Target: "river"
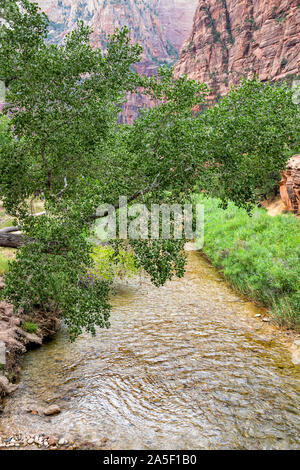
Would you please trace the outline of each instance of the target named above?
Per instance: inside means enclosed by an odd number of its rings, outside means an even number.
[[[187,271],[184,279],[171,281],[161,288],[154,288],[147,279],[138,277],[117,283],[117,295],[113,298],[112,325],[109,330],[99,330],[95,338],[84,334],[72,345],[63,327],[54,339],[26,355],[19,388],[12,397],[6,399],[5,410],[0,418],[0,434],[25,433],[55,435],[78,442],[88,442],[100,449],[105,441],[106,448],[115,449],[300,449],[300,413],[299,409],[300,369],[291,362],[291,355],[278,329],[261,321],[255,316],[264,312],[240,297],[226,285],[215,269],[197,252],[189,251]],[[29,406],[42,406],[58,404],[63,411],[55,417],[43,417],[26,413]]]

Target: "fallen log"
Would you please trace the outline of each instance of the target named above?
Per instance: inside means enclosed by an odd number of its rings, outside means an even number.
[[[19,248],[23,243],[23,238],[21,234],[14,233],[8,232],[3,232],[5,233],[0,233],[0,247],[17,248]]]
[[[18,232],[19,230],[19,228],[14,226],[15,227],[6,227],[2,229],[0,229],[0,234],[5,233],[14,232]]]

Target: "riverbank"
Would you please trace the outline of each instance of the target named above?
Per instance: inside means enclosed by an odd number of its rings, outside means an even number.
[[[13,307],[4,301],[0,302],[0,400],[4,397],[14,392],[19,387],[16,383],[20,373],[23,356],[29,350],[42,344],[45,339],[50,337],[56,332],[58,325],[58,319],[50,315],[46,317],[37,312],[34,317],[34,324],[31,318],[24,317],[22,314],[16,316],[13,312]],[[0,277],[0,290],[5,286]],[[1,409],[1,400],[0,402],[0,411]]]
[[[227,282],[239,292],[268,309],[271,317],[278,325],[300,331],[300,220],[290,214],[284,215],[269,216],[264,209],[256,209],[252,215],[248,214],[246,210],[229,203],[226,210],[219,206],[220,200],[206,198],[201,195],[196,197],[196,201],[205,205],[205,231],[203,251],[210,261],[222,274]]]

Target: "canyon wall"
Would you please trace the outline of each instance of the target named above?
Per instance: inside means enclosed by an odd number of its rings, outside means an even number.
[[[91,26],[93,30],[91,41],[94,46],[105,48],[108,35],[114,32],[115,28],[120,28],[126,25],[129,29],[132,42],[139,42],[144,48],[142,60],[136,67],[137,72],[149,75],[154,74],[159,64],[173,64],[179,59],[179,50],[192,28],[194,14],[199,0],[37,0],[40,7],[48,16],[51,21],[49,39],[52,43],[61,43],[65,35],[74,28],[78,20],[82,20]],[[143,104],[147,104],[147,100],[140,96],[132,96],[127,100],[121,119],[126,122],[132,122],[137,113],[137,109]]]
[[[288,162],[285,170],[281,172],[282,178],[280,185],[280,192],[281,198],[287,210],[292,212],[295,214],[300,214],[300,155],[293,155]]]
[[[175,67],[175,75],[187,74],[189,78],[195,79],[210,85],[213,97],[225,94],[231,84],[239,82],[242,76],[250,77],[254,72],[262,81],[282,79],[289,76],[293,79],[299,74],[300,58],[300,0],[199,0],[191,33],[182,48],[179,61]]]
[[[51,21],[49,39],[57,43],[61,42],[65,34],[74,28],[78,20],[82,20],[93,28],[92,45],[105,48],[108,34],[114,33],[115,28],[122,28],[125,24],[129,28],[132,41],[140,43],[144,48],[144,54],[142,63],[140,67],[143,72],[151,73],[158,63],[174,63],[178,58],[178,52],[191,29],[194,15],[198,0],[37,0],[40,7],[48,16]]]

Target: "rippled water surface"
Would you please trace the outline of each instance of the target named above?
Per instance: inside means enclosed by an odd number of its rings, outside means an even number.
[[[300,449],[300,413],[299,409],[300,371],[291,363],[289,351],[284,346],[276,329],[262,323],[255,315],[260,312],[256,307],[240,298],[224,284],[216,271],[197,253],[192,251],[189,255],[188,271],[184,279],[171,281],[163,288],[157,289],[144,279],[133,279],[120,285],[113,301],[112,326],[110,330],[100,330],[95,338],[86,335],[79,338],[75,344],[70,344],[64,330],[60,331],[54,340],[27,354],[18,391],[6,401],[5,411],[0,418],[0,433],[9,434],[20,432],[53,434],[102,447],[103,437],[108,439],[108,448],[123,449]],[[44,406],[57,403],[62,409],[62,414],[49,418],[26,414],[28,406]]]

